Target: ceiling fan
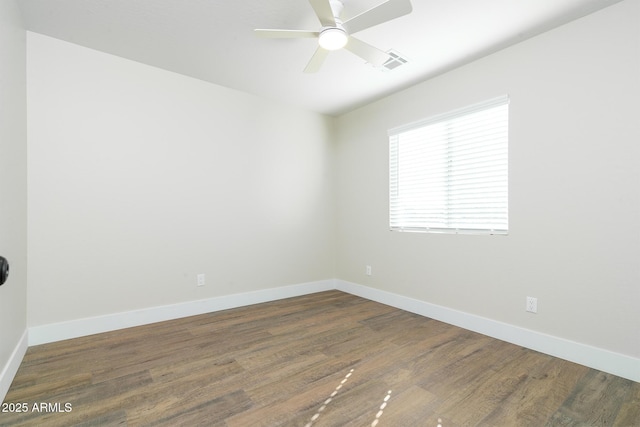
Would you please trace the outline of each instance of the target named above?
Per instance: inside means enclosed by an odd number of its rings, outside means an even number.
[[[343,21],[341,17],[344,3],[340,0],[309,0],[322,26],[319,30],[255,29],[256,35],[266,38],[317,38],[319,46],[304,70],[308,74],[319,70],[330,51],[337,50],[344,48],[375,66],[381,66],[390,58],[389,54],[352,36],[355,33],[407,14],[413,10],[410,0],[388,0],[364,12]]]

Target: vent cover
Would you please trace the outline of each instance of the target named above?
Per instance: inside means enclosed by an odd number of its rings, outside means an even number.
[[[409,61],[399,53],[395,51],[391,50],[387,52],[390,57],[383,65],[378,68],[382,71],[390,71],[395,69],[405,64]]]

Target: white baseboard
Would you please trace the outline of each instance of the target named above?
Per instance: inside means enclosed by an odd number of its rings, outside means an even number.
[[[137,326],[196,315],[255,304],[335,289],[335,280],[330,280],[319,281],[224,296],[132,311],[80,319],[57,323],[31,327],[29,331],[29,345],[36,345]]]
[[[635,381],[640,383],[640,359],[538,332],[426,302],[416,299],[369,287],[341,280],[336,280],[336,289],[371,300],[398,308],[482,334],[592,368]]]
[[[9,359],[3,368],[0,374],[0,402],[3,402],[22,361],[28,348],[28,330],[25,330],[13,351]]]
[[[28,345],[36,345],[147,324],[287,298],[335,289],[411,312],[560,358],[635,381],[640,383],[640,359],[538,332],[393,293],[337,279],[326,280],[249,292],[138,310],[33,327],[29,328],[28,337]],[[0,396],[5,388],[5,378],[11,378],[6,386],[7,390],[26,351],[27,340],[26,333],[12,358],[12,362],[3,371],[0,384]]]

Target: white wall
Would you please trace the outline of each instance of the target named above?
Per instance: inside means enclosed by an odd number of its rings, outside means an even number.
[[[317,114],[299,111],[252,96],[33,33],[28,33],[29,259],[28,324],[34,326],[332,278],[334,274],[334,222],[331,187],[332,120]],[[197,273],[206,273],[206,286],[196,287]]]
[[[26,243],[27,239],[26,224],[26,179],[27,175],[26,120],[26,79],[25,68],[26,36],[19,11],[14,0],[0,0],[0,254],[10,261],[10,278],[0,289],[0,401],[4,396],[13,376],[22,356],[19,351],[20,343],[26,331],[26,286],[27,280]]]
[[[340,117],[338,123],[337,205],[338,209],[337,278],[524,328],[638,358],[640,354],[640,315],[640,126],[638,104],[640,97],[640,0],[628,0]],[[395,233],[388,231],[388,129],[503,94],[510,95],[510,236],[486,236]],[[525,296],[538,297],[538,314],[525,313]],[[374,269],[371,278],[364,275],[367,263]]]

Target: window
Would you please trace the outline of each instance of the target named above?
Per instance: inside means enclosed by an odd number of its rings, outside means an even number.
[[[390,229],[396,231],[417,231],[449,233],[508,234],[508,97],[504,96],[499,98],[390,130]]]

